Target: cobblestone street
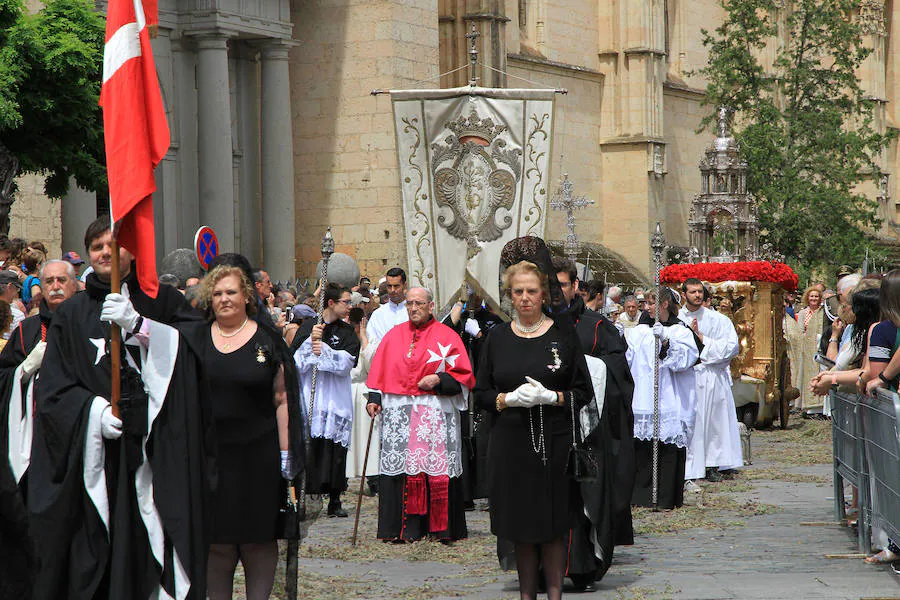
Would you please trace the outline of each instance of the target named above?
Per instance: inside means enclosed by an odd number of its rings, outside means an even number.
[[[856,531],[834,523],[830,464],[822,464],[830,454],[830,423],[799,421],[786,431],[753,432],[753,463],[734,481],[706,485],[691,505],[670,513],[635,510],[636,545],[617,548],[612,568],[594,590],[580,595],[584,598],[627,600],[700,599],[871,599],[900,598],[900,581],[889,567],[867,566],[861,558],[826,558],[826,555],[856,555]],[[364,497],[359,544],[355,549],[349,544],[354,519],[323,519],[315,523],[301,548],[299,598],[518,598],[516,574],[498,569],[487,512],[467,512],[470,538],[449,547],[430,541],[398,546],[375,541],[376,499]],[[349,511],[355,504],[350,496],[344,502]],[[275,584],[279,598],[283,586]],[[279,568],[279,581],[283,575],[283,563]]]

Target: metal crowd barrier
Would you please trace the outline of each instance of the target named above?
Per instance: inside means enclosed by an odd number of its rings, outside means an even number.
[[[859,509],[858,525],[859,549],[866,553],[871,552],[871,533],[873,527],[882,530],[895,542],[900,541],[900,397],[894,392],[879,390],[875,397],[831,391],[834,464],[835,519],[840,520],[846,518],[843,490],[845,482],[856,486]]]
[[[860,441],[861,419],[859,398],[858,394],[832,390],[830,399],[832,426],[834,475],[833,474],[835,519],[842,522],[846,517],[844,484],[848,483],[857,488],[857,499],[867,497],[868,477],[866,466],[864,444]],[[866,548],[870,537],[868,522],[863,516],[863,502],[859,502],[858,535],[860,548]]]
[[[882,529],[895,542],[900,541],[900,431],[897,426],[900,421],[900,398],[896,393],[879,390],[875,397],[860,397],[865,447],[865,452],[869,476],[871,502],[867,507],[867,512],[870,517],[869,525]]]

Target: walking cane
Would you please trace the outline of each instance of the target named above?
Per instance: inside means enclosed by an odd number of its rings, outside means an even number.
[[[659,355],[661,348],[661,340],[654,337],[654,401],[653,424],[652,453],[652,473],[651,506],[653,511],[658,511],[659,458],[659,366],[660,360]],[[656,308],[655,323],[659,323],[659,313],[661,301],[660,273],[662,262],[662,253],[665,246],[665,239],[658,221],[650,243],[654,255],[655,269],[655,290]]]
[[[352,545],[355,546],[357,542],[357,536],[360,517],[362,497],[366,478],[367,465],[375,421],[375,417],[373,415],[370,420],[370,424],[365,454],[360,484],[352,540]]]

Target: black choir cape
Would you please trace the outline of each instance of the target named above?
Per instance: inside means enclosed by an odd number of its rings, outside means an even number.
[[[596,483],[580,483],[580,489],[587,517],[581,511],[578,526],[573,529],[569,553],[568,575],[582,583],[601,579],[611,565],[614,545],[633,545],[633,530],[631,512],[631,497],[634,481],[635,463],[632,404],[634,384],[626,358],[627,344],[613,324],[599,313],[587,310],[581,298],[577,296],[565,313],[573,319],[584,353],[601,359],[607,367],[607,379],[604,405],[599,425],[585,441],[594,448],[600,463],[601,478]],[[592,530],[596,537],[602,558],[598,560],[591,539]]]
[[[99,321],[100,308],[109,288],[92,274],[87,280],[87,290],[64,302],[55,313],[47,335],[47,347],[38,383],[34,438],[28,485],[30,523],[37,549],[38,569],[33,597],[38,600],[147,598],[161,587],[171,596],[186,598],[205,599],[209,501],[214,478],[214,443],[209,395],[199,360],[177,328],[150,322],[150,344],[143,362],[139,342],[127,334],[122,348],[142,369],[142,380],[149,394],[147,443],[138,446],[145,458],[135,472],[129,472],[125,458],[126,440],[101,439],[94,397],[110,398],[109,324]],[[168,286],[160,286],[160,301],[165,303]],[[133,276],[126,280],[132,290],[138,289]]]
[[[28,530],[28,521],[23,493],[28,475],[23,476],[18,486],[8,458],[10,450],[7,424],[9,417],[10,401],[14,385],[22,385],[15,379],[15,370],[41,339],[42,327],[48,327],[52,315],[45,301],[41,301],[39,314],[26,318],[13,330],[7,343],[0,355],[0,457],[0,513],[0,598],[16,598],[22,600],[30,599],[34,573],[34,554]],[[27,407],[23,405],[21,414],[26,414]],[[20,402],[25,402],[27,396],[21,395]]]

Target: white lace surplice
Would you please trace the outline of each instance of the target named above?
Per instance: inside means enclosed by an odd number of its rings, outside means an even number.
[[[294,358],[298,371],[302,393],[304,415],[308,412],[307,402],[310,396],[313,365],[318,364],[317,384],[315,402],[311,424],[311,437],[316,438],[324,438],[335,442],[346,448],[350,444],[353,416],[353,398],[350,373],[356,359],[344,350],[336,351],[323,342],[321,354],[317,357],[313,354],[311,338],[307,338],[296,352]]]
[[[693,431],[696,405],[695,378],[693,368],[699,355],[691,330],[679,324],[665,328],[669,344],[665,360],[660,361],[659,378],[659,440],[666,444],[673,444],[680,448],[686,447]],[[635,383],[633,404],[634,420],[634,438],[647,441],[652,440],[654,428],[653,369],[656,344],[652,329],[646,325],[639,325],[633,328],[626,355]]]
[[[394,476],[403,474],[412,475],[423,473],[433,476],[442,475],[457,477],[462,474],[462,460],[459,409],[466,406],[468,390],[464,386],[463,393],[455,396],[441,396],[433,395],[409,396],[387,393],[382,396],[382,408],[380,470],[382,475]]]

